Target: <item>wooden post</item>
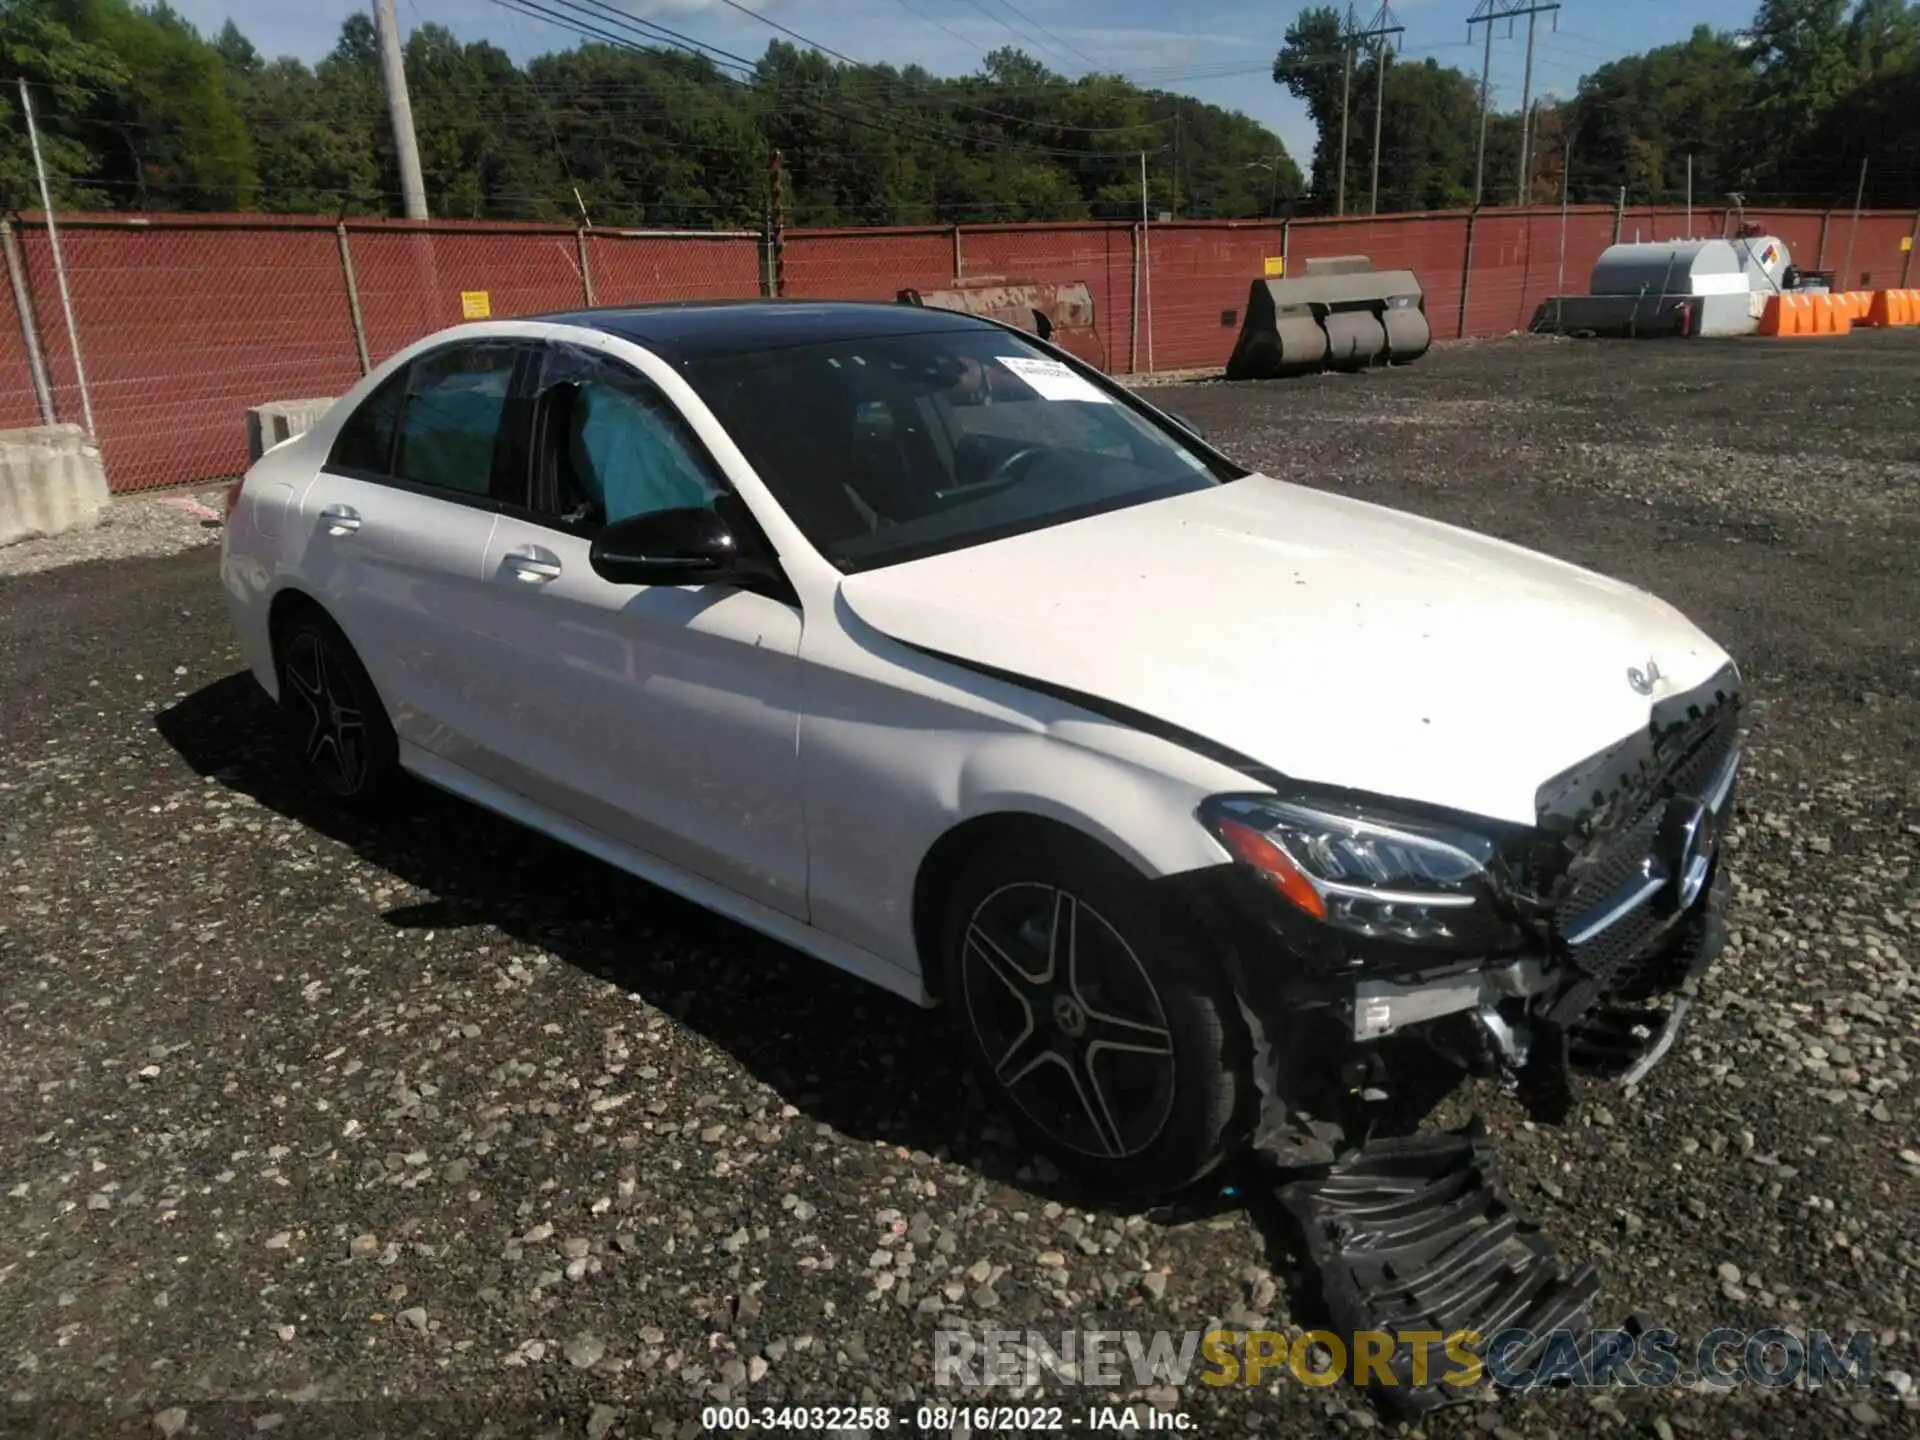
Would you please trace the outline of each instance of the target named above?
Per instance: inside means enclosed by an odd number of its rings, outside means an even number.
[[[1473,257],[1475,226],[1478,207],[1468,212],[1465,222],[1466,228],[1464,255],[1460,282],[1459,313],[1456,338],[1465,338],[1467,333],[1467,320],[1470,295],[1470,276]]]
[[[587,242],[587,226],[577,227],[576,234],[579,272],[581,277],[584,302],[588,307],[592,307],[597,303],[590,269],[589,250]]]
[[[336,223],[336,235],[351,324],[360,371],[364,376],[370,369],[369,354],[365,336],[363,317],[351,255],[347,228],[342,220]]]

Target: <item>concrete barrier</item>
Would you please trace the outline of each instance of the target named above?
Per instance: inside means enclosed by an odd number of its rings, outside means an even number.
[[[100,522],[110,501],[101,454],[79,425],[63,424],[0,432],[0,545],[92,527]]]
[[[246,431],[250,463],[258,461],[268,449],[310,429],[322,419],[336,402],[333,396],[266,403],[246,411]]]

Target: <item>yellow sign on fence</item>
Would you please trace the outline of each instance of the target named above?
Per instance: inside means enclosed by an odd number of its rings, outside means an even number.
[[[1265,257],[1264,262],[1264,273],[1267,278],[1279,278],[1285,275],[1285,257]]]
[[[1901,237],[1899,249],[1904,253],[1913,251],[1914,245],[1914,239],[1912,235]]]
[[[484,291],[461,291],[461,305],[463,318],[467,320],[477,320],[490,318],[490,292]]]

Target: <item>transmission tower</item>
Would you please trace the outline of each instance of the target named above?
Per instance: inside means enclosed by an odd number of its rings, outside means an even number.
[[[1363,28],[1350,4],[1342,25],[1344,63],[1341,114],[1341,139],[1336,201],[1336,213],[1344,216],[1348,120],[1352,72],[1356,49],[1368,41],[1374,42],[1376,65],[1376,97],[1371,174],[1370,214],[1377,213],[1378,187],[1387,40],[1401,36],[1404,30],[1386,0],[1382,0],[1370,22]]]
[[[1478,207],[1482,199],[1490,98],[1489,83],[1492,33],[1494,22],[1507,21],[1509,39],[1513,32],[1513,21],[1523,15],[1527,20],[1527,43],[1521,106],[1522,128],[1517,203],[1526,203],[1531,178],[1530,125],[1531,85],[1537,17],[1544,13],[1553,16],[1553,28],[1557,33],[1557,13],[1562,6],[1555,0],[1480,0],[1469,18],[1469,39],[1475,25],[1484,25],[1483,64],[1480,91],[1481,114],[1473,205]]]

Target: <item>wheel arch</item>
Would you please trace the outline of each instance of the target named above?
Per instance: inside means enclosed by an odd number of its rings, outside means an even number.
[[[319,601],[306,591],[296,586],[284,586],[276,592],[269,603],[267,627],[276,665],[279,659],[280,638],[287,625],[299,614],[316,613],[338,628],[338,624]]]
[[[945,1002],[944,970],[939,961],[939,929],[953,886],[975,856],[1026,837],[1101,852],[1137,872],[1143,884],[1155,878],[1139,857],[1096,828],[1074,823],[1036,810],[994,809],[964,819],[942,833],[923,857],[915,875],[911,900],[911,924],[924,987],[934,1002]]]

